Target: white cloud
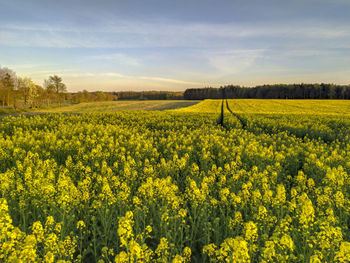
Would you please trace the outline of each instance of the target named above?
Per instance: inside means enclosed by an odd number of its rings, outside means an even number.
[[[248,50],[229,50],[231,51],[204,53],[203,55],[207,57],[209,64],[218,70],[220,74],[236,74],[241,72],[252,66],[257,59],[263,57],[264,49],[251,50],[247,49]]]

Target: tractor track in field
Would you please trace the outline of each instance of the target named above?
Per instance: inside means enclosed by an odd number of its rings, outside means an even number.
[[[222,99],[221,106],[221,110],[219,118],[217,122],[217,124],[229,130],[231,128],[227,127],[224,123],[225,113],[224,107],[226,107],[230,114],[238,120],[240,124],[242,129],[246,129],[247,125],[246,126],[246,121],[238,114],[233,112],[230,108],[227,99]]]
[[[222,100],[221,105],[221,111],[220,116],[218,120],[218,125],[222,126],[223,128],[224,126],[224,122],[223,124],[224,120],[224,100]]]
[[[281,132],[285,132],[298,138],[304,141],[304,142],[311,139],[312,140],[318,138],[309,135],[308,133],[301,135],[300,135],[293,131],[282,127],[282,128],[274,132],[267,129],[263,129],[263,133],[271,135],[276,134]],[[249,130],[247,126],[247,121],[243,118],[237,113],[234,112],[230,109],[227,98],[226,100],[226,106],[228,110],[232,115],[238,119],[241,124],[242,128],[243,129],[247,130],[247,131],[255,133],[252,129],[251,131],[251,126]],[[323,142],[327,143],[327,144],[332,142],[335,140],[331,140],[324,138],[320,138]],[[254,126],[255,126],[253,122],[252,124]]]
[[[242,128],[245,129],[246,129],[246,121],[240,116],[239,115],[239,114],[233,112],[230,108],[228,102],[227,98],[226,101],[226,106],[228,110],[232,115],[238,119],[241,124]]]

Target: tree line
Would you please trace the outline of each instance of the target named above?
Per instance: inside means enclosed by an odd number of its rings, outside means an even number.
[[[44,85],[42,86],[35,84],[31,79],[26,77],[22,78],[17,76],[15,72],[7,68],[0,68],[0,105],[4,107],[5,106],[15,106],[13,107],[22,106],[27,106],[34,107],[53,104],[54,103],[61,104],[66,98],[66,85],[62,82],[62,78],[56,76],[51,76],[46,80],[44,81]]]
[[[89,92],[84,90],[76,93],[72,93],[71,96],[73,101],[78,103],[82,102],[95,101],[99,101],[122,100],[179,100],[184,99],[183,92],[159,91],[130,91],[108,92],[104,92],[100,91],[94,92]]]
[[[225,98],[230,99],[246,99],[250,98],[261,99],[350,99],[350,85],[343,85],[327,84],[321,83],[323,84],[285,84],[265,85],[253,87],[244,87],[232,85],[225,86],[218,88],[214,88],[210,87],[194,89],[187,89],[184,93],[184,99],[190,100],[219,99]]]
[[[142,91],[138,92],[134,91],[108,92],[99,91],[91,92],[85,90],[77,92],[67,92],[67,88],[61,77],[54,75],[45,80],[42,86],[35,83],[30,78],[17,76],[14,71],[5,67],[0,67],[0,107],[37,107],[75,103],[98,101],[129,100],[172,100],[183,99],[183,92],[159,91]]]
[[[83,90],[75,93],[71,93],[67,96],[69,96],[71,101],[75,103],[89,102],[98,101],[111,101],[116,100],[119,98],[112,92],[105,92],[101,91],[89,92],[87,90]]]
[[[77,92],[67,92],[67,88],[61,77],[54,75],[45,80],[42,86],[35,83],[29,78],[25,77],[18,77],[14,71],[5,67],[0,67],[0,107],[19,107],[23,106],[32,107],[38,107],[54,105],[60,105],[64,103],[77,103],[95,101],[130,100],[176,100],[185,99],[189,100],[220,99],[224,98],[233,99],[244,99],[248,98],[265,99],[350,99],[350,85],[320,84],[285,84],[265,85],[253,87],[245,87],[230,85],[217,88],[210,87],[194,89],[188,89],[184,92],[158,91],[138,91],[105,92],[99,91],[93,92],[89,92],[85,90]]]
[[[61,77],[54,75],[45,80],[42,86],[35,83],[30,78],[17,76],[14,71],[5,67],[0,67],[0,106],[5,107],[38,107],[54,105],[60,105],[64,103],[76,103],[92,101],[101,101],[116,100],[117,96],[111,92],[104,92],[100,91],[94,92],[82,91],[73,93],[67,92],[67,88]]]

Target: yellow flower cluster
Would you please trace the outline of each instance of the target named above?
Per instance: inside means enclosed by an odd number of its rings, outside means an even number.
[[[61,231],[61,224],[55,222],[52,217],[48,217],[44,228],[39,220],[34,222],[31,228],[33,233],[27,234],[12,225],[12,220],[9,215],[8,206],[6,200],[1,198],[0,201],[0,258],[2,262],[54,262],[58,261],[63,262],[69,262],[73,260],[76,249],[76,237],[71,238],[70,236],[63,237]]]
[[[0,262],[11,262],[209,262],[350,262],[350,236],[348,232],[350,217],[350,120],[348,115],[311,115],[306,112],[299,112],[300,102],[288,105],[291,112],[273,112],[274,107],[281,110],[277,102],[264,102],[260,110],[258,101],[234,101],[208,100],[191,107],[175,111],[157,112],[122,112],[111,114],[55,114],[3,118],[0,123]]]
[[[251,262],[250,259],[248,247],[248,243],[241,237],[237,237],[235,238],[231,238],[225,239],[218,249],[213,243],[208,245],[203,248],[203,253],[209,256],[210,261],[215,262],[235,262],[240,263],[247,262]]]
[[[190,262],[191,258],[191,250],[189,247],[185,247],[182,255],[178,254],[172,255],[171,251],[174,244],[169,245],[168,240],[164,237],[160,239],[160,242],[154,252],[149,248],[145,242],[146,238],[149,237],[152,231],[152,227],[147,225],[144,232],[140,234],[135,238],[134,233],[134,223],[133,214],[131,211],[127,211],[124,217],[119,219],[118,228],[118,234],[121,243],[120,247],[125,249],[118,254],[115,258],[115,262],[125,263],[128,262],[166,262],[183,263]]]

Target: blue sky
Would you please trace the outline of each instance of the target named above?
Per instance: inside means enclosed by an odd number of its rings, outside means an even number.
[[[183,90],[187,88],[233,84],[248,86],[271,83],[318,82],[350,84],[350,0],[200,0],[131,0],[127,1],[109,0],[63,0],[57,1],[45,0],[0,0],[0,66],[12,68],[20,76],[28,76],[40,85],[50,75],[56,74],[62,76],[70,92],[85,89],[92,91],[97,90],[113,91],[128,90]]]

